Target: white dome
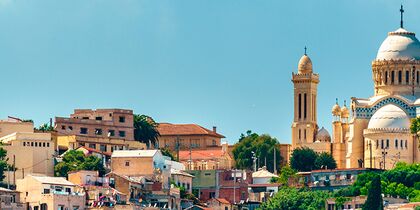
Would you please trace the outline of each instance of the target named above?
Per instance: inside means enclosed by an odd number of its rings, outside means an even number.
[[[373,128],[379,128],[400,129],[404,128],[406,129],[410,128],[410,119],[404,111],[400,108],[392,104],[387,104],[375,112],[375,113],[371,118],[368,125],[368,129]]]
[[[304,54],[299,61],[298,66],[298,72],[301,73],[311,73],[313,69],[312,64],[312,62],[310,58],[305,54]]]
[[[420,60],[420,44],[419,40],[415,37],[415,33],[409,32],[403,28],[399,28],[399,29],[393,32],[389,32],[387,38],[383,42],[380,47],[377,54],[376,60],[400,60],[398,59],[405,60]]]

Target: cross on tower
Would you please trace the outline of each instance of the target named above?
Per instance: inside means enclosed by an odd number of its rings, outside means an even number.
[[[400,27],[403,28],[403,15],[404,11],[403,6],[402,4],[400,10],[401,16]]]
[[[307,55],[307,47],[305,45],[304,50],[304,55]]]

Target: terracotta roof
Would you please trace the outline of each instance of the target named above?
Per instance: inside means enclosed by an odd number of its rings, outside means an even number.
[[[221,148],[216,150],[192,150],[191,153],[191,159],[193,160],[205,160],[222,158],[224,154],[224,153]],[[179,151],[179,159],[180,161],[184,160],[184,161],[190,159],[190,151],[188,150],[181,150],[183,151]]]
[[[207,135],[216,137],[220,138],[224,138],[226,137],[213,131],[205,128],[196,124],[179,124],[163,123],[159,123],[157,128],[161,136],[192,135]]]
[[[229,204],[231,203],[224,198],[214,198],[219,202],[225,204]]]

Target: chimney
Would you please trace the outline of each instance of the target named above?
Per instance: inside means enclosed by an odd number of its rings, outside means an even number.
[[[217,127],[215,126],[213,126],[213,132],[217,133],[215,132],[217,132]]]

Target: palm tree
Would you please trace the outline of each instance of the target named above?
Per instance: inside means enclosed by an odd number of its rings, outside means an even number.
[[[150,117],[146,115],[142,115],[136,114],[134,116],[134,139],[137,141],[144,142],[147,146],[148,149],[152,144],[154,148],[158,148],[158,137],[160,137],[160,135],[157,129],[158,123],[157,123]]]

